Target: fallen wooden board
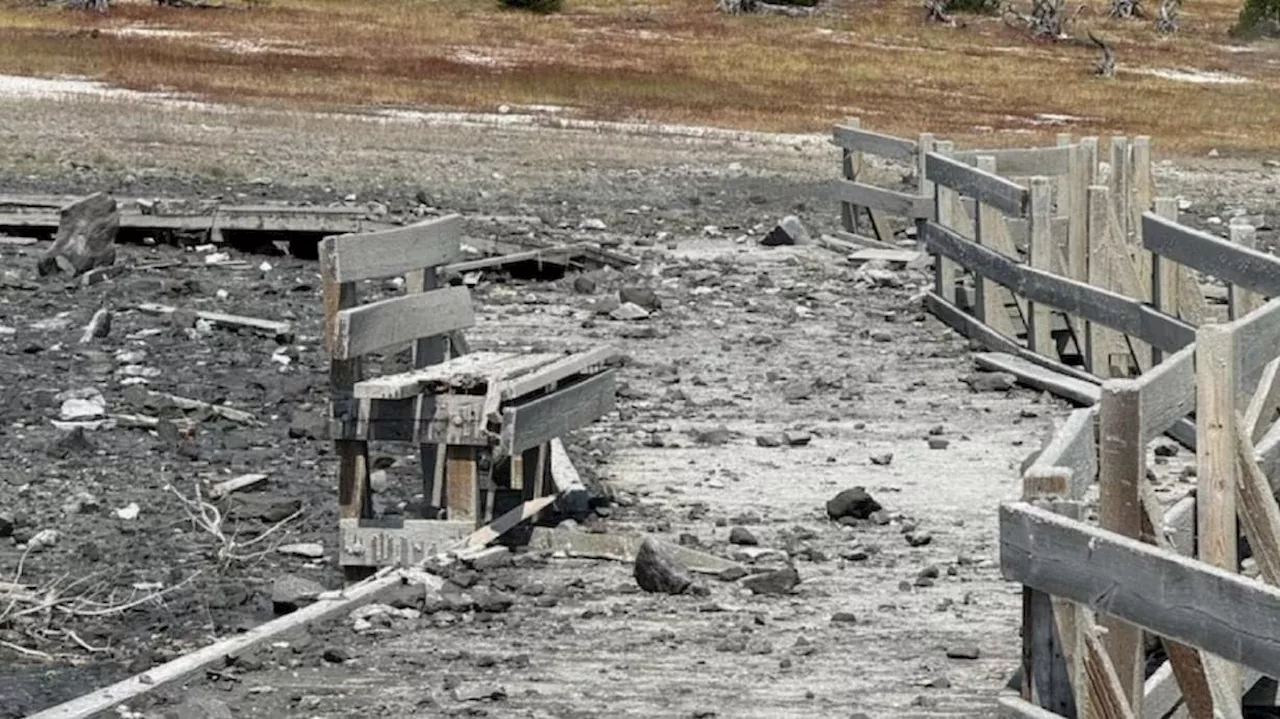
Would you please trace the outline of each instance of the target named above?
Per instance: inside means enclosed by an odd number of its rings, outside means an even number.
[[[636,554],[646,537],[640,536],[591,533],[538,527],[533,530],[529,548],[562,553],[569,557],[603,559],[626,562],[634,562]],[[741,566],[736,562],[654,538],[662,547],[670,552],[680,564],[693,572],[716,575],[728,569]]]
[[[472,533],[452,547],[451,551],[457,551],[478,549],[486,546],[493,542],[521,523],[534,518],[548,507],[555,503],[558,497],[554,495],[547,496],[527,501],[500,516],[489,524]]]
[[[233,492],[255,486],[264,482],[268,479],[268,475],[264,474],[245,474],[215,484],[210,488],[209,495],[210,499],[219,499]]]
[[[836,251],[850,253],[865,249],[898,250],[897,246],[875,239],[852,233],[842,231],[838,231],[832,234],[821,234],[818,240],[817,244]]]
[[[1060,516],[1026,503],[1002,503],[1000,510],[1001,570],[1005,578],[1087,606],[1258,671],[1275,673],[1280,664],[1280,590],[1213,566]]]
[[[293,342],[294,334],[291,323],[261,319],[215,312],[195,311],[196,316],[214,325],[239,329],[247,329],[283,343]],[[150,314],[171,315],[180,308],[154,303],[143,303],[136,306],[138,310]]]
[[[375,601],[387,592],[404,583],[423,584],[437,592],[443,585],[443,580],[421,572],[389,570],[338,592],[323,596],[313,604],[258,626],[242,635],[225,639],[107,687],[32,715],[27,719],[83,719],[112,708],[158,688],[212,667],[219,667],[230,658],[242,654],[263,643],[317,622],[350,612],[354,608]]]
[[[914,165],[917,158],[918,144],[914,141],[852,127],[838,125],[833,128],[833,144],[845,149],[862,152]]]
[[[566,387],[559,388],[546,396],[503,409],[502,431],[498,447],[502,456],[514,456],[525,450],[550,441],[586,425],[613,410],[616,399],[616,370],[609,369]]]
[[[447,271],[462,273],[491,268],[522,262],[536,262],[567,266],[579,252],[577,245],[564,245],[541,249],[537,249],[457,262],[446,266]]]
[[[905,264],[913,262],[921,258],[925,254],[915,250],[896,249],[894,250],[874,248],[864,248],[850,253],[846,259],[852,264],[858,265],[872,261],[882,261],[899,264]]]
[[[1062,397],[1082,406],[1088,406],[1097,403],[1101,395],[1101,390],[1098,384],[1063,375],[1013,355],[998,353],[980,353],[974,356],[975,362],[985,369],[1013,374],[1020,384]]]

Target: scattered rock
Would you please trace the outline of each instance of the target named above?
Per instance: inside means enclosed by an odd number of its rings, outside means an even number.
[[[721,446],[726,444],[732,439],[732,432],[724,425],[720,425],[713,428],[695,430],[694,435],[694,439],[700,444],[712,446]]]
[[[856,624],[857,620],[856,615],[851,612],[837,612],[831,616],[831,622],[835,624]]]
[[[761,435],[756,437],[756,445],[763,448],[774,448],[782,446],[784,440],[780,436],[771,434],[769,435]]]
[[[313,559],[319,559],[325,557],[325,551],[323,545],[319,543],[297,543],[278,546],[276,551],[286,555],[303,557]]]
[[[806,446],[811,442],[812,436],[810,433],[801,431],[789,431],[784,432],[784,439],[789,446]]]
[[[324,650],[322,657],[324,661],[335,664],[339,664],[348,661],[351,657],[349,650],[343,647],[329,647]]]
[[[722,570],[717,576],[718,579],[725,582],[734,582],[748,575],[747,571],[744,567],[735,565]]]
[[[59,227],[53,243],[37,264],[39,275],[44,276],[60,271],[75,275],[81,274],[96,267],[110,265],[115,262],[116,252],[114,245],[120,219],[116,201],[106,193],[96,193],[61,209]]]
[[[797,216],[789,215],[784,218],[761,240],[760,244],[767,247],[809,244],[811,240],[809,234]]]
[[[974,660],[980,658],[980,651],[978,647],[974,645],[963,645],[955,647],[951,647],[946,650],[946,656],[951,659]]]
[[[276,578],[273,583],[271,596],[274,612],[279,615],[286,614],[313,603],[318,596],[325,591],[324,587],[316,582],[289,574],[285,574]]]
[[[746,578],[742,581],[743,586],[758,595],[782,595],[789,594],[800,582],[800,578],[796,569],[790,565],[782,569],[753,575]]]
[[[629,303],[648,311],[660,310],[662,303],[655,291],[646,287],[631,286],[620,288],[619,293],[619,300],[624,306]]]
[[[865,519],[873,512],[882,509],[881,505],[869,495],[863,486],[857,486],[850,489],[844,490],[827,502],[826,507],[828,515],[831,519],[836,520],[846,517],[851,517],[855,519]]]
[[[607,229],[607,225],[604,221],[597,218],[588,218],[582,220],[579,224],[579,228],[584,230],[599,231],[603,231]]]
[[[84,421],[102,418],[105,414],[105,401],[102,394],[92,389],[86,396],[68,398],[62,402],[60,409],[60,419],[64,421]]]
[[[6,538],[12,536],[15,528],[15,519],[13,515],[4,511],[0,511],[0,538]]]
[[[744,527],[733,527],[730,532],[729,539],[730,544],[746,546],[758,546],[759,544],[757,537]]]
[[[634,321],[648,318],[650,313],[638,305],[628,302],[621,305],[608,313],[612,319],[622,321]]]
[[[33,553],[39,552],[46,548],[54,546],[58,543],[61,538],[61,533],[53,529],[44,529],[35,534],[27,543],[29,550]]]
[[[233,714],[229,705],[225,702],[203,691],[186,691],[183,696],[183,701],[167,715],[178,719],[233,719]]]
[[[474,684],[462,684],[451,690],[455,701],[461,702],[484,701],[504,701],[508,695],[503,687],[496,685],[472,683]]]
[[[977,372],[965,377],[960,380],[968,385],[973,392],[1009,392],[1015,387],[1016,377],[1012,374],[1001,372]]]
[[[294,411],[291,417],[288,429],[288,436],[293,439],[324,440],[328,438],[328,420],[320,414],[313,411]]]
[[[938,437],[930,437],[927,441],[929,449],[934,450],[944,450],[949,447],[950,441],[944,438]]]
[[[920,532],[914,531],[905,533],[905,539],[911,547],[920,547],[925,546],[931,543],[933,538],[931,534],[927,532]]]
[[[97,447],[86,435],[83,427],[75,427],[69,431],[60,433],[58,437],[46,448],[46,454],[55,459],[65,459],[72,456],[84,454],[90,454],[96,451]]]
[[[677,562],[673,556],[652,539],[646,538],[637,552],[634,568],[634,576],[639,586],[646,592],[676,595],[683,593],[691,587],[692,581],[686,569]]]
[[[885,453],[874,454],[869,457],[871,464],[878,466],[889,466],[892,462],[894,455],[892,452],[883,452]]]
[[[93,514],[101,509],[101,503],[94,495],[84,490],[79,490],[65,500],[62,506],[63,513],[68,515],[87,514]]]
[[[139,516],[140,508],[136,502],[131,502],[129,505],[115,510],[115,514],[120,520],[130,521],[135,519]]]
[[[595,280],[585,275],[579,275],[574,279],[573,288],[576,293],[583,294],[594,294],[597,288],[597,284]]]

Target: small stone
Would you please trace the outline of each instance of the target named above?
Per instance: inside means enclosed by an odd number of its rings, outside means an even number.
[[[294,543],[277,547],[277,552],[287,555],[296,556],[312,559],[319,559],[325,557],[325,551],[323,545],[319,543]]]
[[[756,445],[763,448],[774,448],[782,446],[783,442],[782,438],[776,435],[761,435],[756,437]]]
[[[747,571],[743,566],[734,565],[723,570],[716,576],[720,581],[729,582],[734,582],[748,575]]]
[[[233,719],[231,708],[228,704],[204,691],[184,693],[183,701],[172,711],[172,715],[185,719]]]
[[[85,514],[91,514],[96,512],[101,509],[101,503],[94,495],[86,491],[81,490],[77,492],[70,497],[63,503],[62,508],[63,513],[68,515]]]
[[[746,546],[758,546],[759,544],[757,537],[744,527],[733,527],[730,532],[729,539],[730,544]]]
[[[973,392],[1010,392],[1016,384],[1016,377],[1012,374],[1001,372],[978,372],[961,379],[967,384]]]
[[[694,440],[700,444],[712,446],[721,446],[728,443],[732,437],[732,432],[724,425],[721,425],[711,428],[698,429],[694,431]]]
[[[687,570],[676,561],[674,557],[651,538],[645,539],[637,553],[634,566],[634,576],[638,584],[644,591],[652,593],[680,594],[688,590],[692,582]]]
[[[140,510],[139,506],[135,501],[126,506],[115,510],[115,514],[119,519],[128,521],[136,519],[139,516]]]
[[[929,688],[946,689],[951,687],[951,683],[947,677],[943,676],[938,676],[928,681],[925,686]]]
[[[492,701],[496,702],[505,700],[508,696],[506,691],[502,686],[483,684],[463,684],[453,688],[452,693],[455,701],[463,702],[484,701]]]
[[[878,510],[870,514],[868,518],[873,524],[880,526],[888,525],[892,521],[892,517],[890,513],[884,510]]]
[[[288,430],[288,436],[293,439],[325,440],[328,436],[328,424],[326,419],[316,412],[304,411],[297,411],[292,414]]]
[[[38,532],[27,542],[28,548],[33,553],[42,551],[43,549],[54,546],[58,543],[61,538],[61,533],[53,529],[45,529]]]
[[[921,570],[918,575],[918,578],[928,578],[935,579],[941,576],[941,569],[936,565],[931,565]]]
[[[844,490],[827,502],[826,507],[828,515],[831,519],[836,520],[846,517],[852,517],[856,519],[865,519],[873,512],[882,509],[881,505],[872,498],[866,491],[864,487],[858,486],[850,489]]]
[[[272,587],[272,599],[273,609],[276,614],[286,614],[313,603],[318,596],[325,591],[324,587],[316,582],[289,574],[278,576],[274,581]]]
[[[580,275],[574,278],[573,287],[574,291],[579,294],[594,294],[597,288],[597,284],[595,280],[585,275]]]
[[[831,616],[831,622],[835,624],[856,624],[857,620],[856,615],[850,612],[837,612]]]
[[[634,321],[648,318],[650,313],[641,307],[633,303],[628,302],[621,305],[608,313],[612,319],[622,321]]]
[[[323,653],[323,659],[327,662],[337,664],[346,662],[351,658],[350,653],[345,647],[327,647]]]
[[[749,576],[742,581],[743,586],[758,595],[782,595],[789,594],[800,582],[799,574],[794,567],[789,566],[782,569]]]
[[[809,244],[810,240],[810,235],[798,218],[792,214],[783,218],[759,243],[766,247]]]
[[[849,561],[864,561],[868,559],[870,555],[869,551],[863,547],[854,547],[854,548],[843,551],[840,556]]]
[[[905,539],[911,547],[920,547],[928,545],[932,542],[932,537],[930,533],[926,532],[909,532],[905,534]]]
[[[786,431],[783,436],[786,442],[789,446],[806,446],[811,442],[812,436],[810,433],[801,431]]]
[[[977,660],[980,656],[980,651],[978,647],[974,645],[961,645],[963,646],[951,647],[946,650],[946,656],[951,659],[972,660]]]
[[[0,538],[6,538],[12,536],[15,528],[15,519],[13,515],[7,512],[0,511]]]
[[[934,450],[944,450],[949,447],[950,441],[944,438],[938,437],[930,437],[927,441],[929,449]]]
[[[582,220],[579,224],[579,228],[584,230],[599,231],[603,231],[607,229],[607,225],[603,220],[596,218],[588,218]]]
[[[885,453],[875,454],[870,456],[869,459],[872,465],[879,466],[889,466],[892,462],[894,455],[892,452],[883,452]]]
[[[1158,457],[1173,457],[1177,455],[1179,451],[1179,447],[1175,444],[1169,443],[1164,444],[1157,444],[1154,449],[1154,455]]]

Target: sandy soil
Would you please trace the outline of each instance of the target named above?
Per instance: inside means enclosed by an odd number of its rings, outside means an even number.
[[[465,213],[470,236],[590,237],[645,258],[627,273],[597,272],[594,294],[574,293],[573,278],[527,282],[486,274],[475,294],[482,319],[470,336],[475,346],[585,346],[608,341],[630,356],[617,411],[572,441],[579,463],[608,479],[623,501],[588,522],[609,532],[650,532],[733,558],[728,532],[739,525],[796,563],[802,581],[790,596],[756,597],[739,584],[707,578],[707,597],[656,597],[639,592],[625,564],[525,555],[512,566],[454,579],[505,598],[480,611],[454,605],[356,633],[346,620],[262,651],[185,689],[163,690],[132,708],[148,716],[475,716],[986,716],[1018,657],[1018,589],[1000,580],[995,545],[997,503],[1018,495],[1017,465],[1065,415],[1066,406],[1026,390],[976,394],[959,380],[973,371],[966,345],[919,307],[926,274],[900,269],[894,286],[879,285],[835,254],[816,247],[766,249],[755,242],[780,215],[795,212],[815,231],[834,229],[837,214],[814,191],[838,169],[836,150],[810,140],[713,139],[513,127],[457,127],[339,117],[27,98],[0,102],[0,187],[9,192],[117,191],[121,194],[373,202],[401,214],[422,205]],[[207,267],[198,254],[163,245],[123,250],[132,262],[185,261],[86,289],[33,276],[40,246],[0,245],[0,339],[0,484],[8,490],[16,537],[0,540],[0,576],[12,576],[28,539],[45,528],[63,533],[56,546],[26,556],[21,582],[38,587],[79,578],[119,602],[133,585],[170,587],[201,574],[157,601],[102,617],[61,617],[0,627],[0,640],[49,654],[48,660],[0,647],[0,714],[18,716],[269,618],[271,581],[284,571],[334,586],[335,492],[328,442],[305,436],[325,402],[317,267],[301,258],[248,256],[247,270]],[[93,447],[57,452],[59,391],[94,387],[114,412],[139,409],[121,381],[129,363],[159,369],[148,387],[249,410],[263,425],[253,429],[202,416],[194,448],[124,427],[87,433]],[[212,539],[193,529],[165,484],[181,487],[250,470],[270,474],[266,489],[236,501],[237,522],[260,533],[282,511],[303,510],[280,534],[284,542],[321,541],[328,557],[313,562],[278,554],[220,568]],[[1275,212],[1274,169],[1244,160],[1161,164],[1160,187],[1189,199],[1196,219]],[[294,320],[299,336],[292,345],[215,330],[193,333],[128,309],[141,300]],[[646,322],[618,323],[593,312],[593,303],[626,285],[656,289],[663,307]],[[844,527],[825,518],[825,500],[852,486],[866,486],[893,521]],[[81,327],[104,304],[118,311],[111,335],[85,348],[75,343]],[[756,439],[788,430],[811,433],[807,447],[761,447]],[[909,546],[907,529],[933,536],[926,546]],[[402,464],[408,448],[388,446],[379,453]],[[114,514],[132,501],[142,508],[135,521]],[[948,650],[974,648],[978,659],[948,659]],[[585,219],[601,219],[607,230],[579,229]],[[88,653],[62,629],[105,651]],[[778,553],[748,562],[773,567]]]

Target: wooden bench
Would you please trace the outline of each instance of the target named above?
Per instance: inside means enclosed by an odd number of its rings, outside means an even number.
[[[441,269],[460,258],[461,219],[450,216],[394,229],[325,238],[320,247],[325,307],[325,344],[330,357],[331,429],[339,464],[340,562],[350,578],[357,578],[380,566],[417,564],[509,510],[557,491],[551,471],[553,440],[610,412],[615,402],[615,371],[608,366],[617,355],[609,347],[571,354],[488,351],[468,353],[461,331],[476,322],[467,288],[441,285]],[[418,444],[423,472],[423,509],[417,517],[374,518],[369,483],[369,441],[394,441]],[[364,357],[411,345],[414,370],[366,378]],[[361,304],[358,298],[359,282],[404,275],[406,294]]]

